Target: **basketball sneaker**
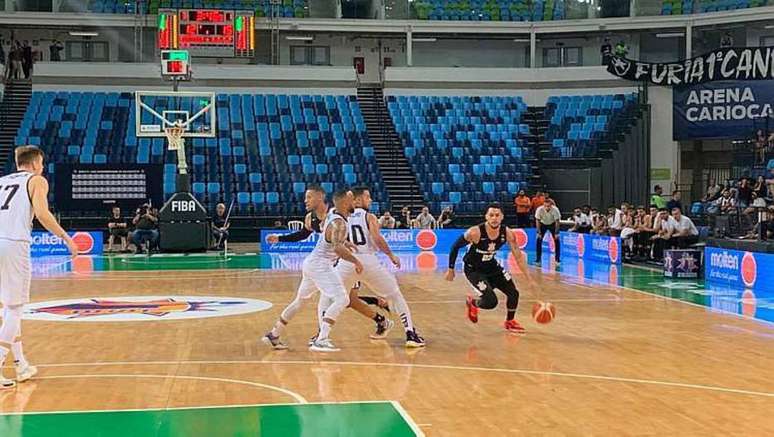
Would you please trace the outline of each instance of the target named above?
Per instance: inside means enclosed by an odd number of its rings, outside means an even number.
[[[383,322],[377,324],[376,331],[368,337],[375,340],[382,339],[386,338],[389,333],[394,326],[395,322],[390,319],[384,318]]]
[[[467,311],[467,315],[469,319],[472,323],[478,323],[478,316],[479,308],[477,308],[473,299],[471,296],[468,296],[466,301]]]
[[[310,338],[308,341],[308,346],[312,346],[317,339],[319,335],[319,330],[316,334],[311,337]]]
[[[330,339],[320,339],[318,338],[309,348],[310,351],[319,352],[336,352],[340,351],[340,348],[337,348]]]
[[[0,376],[0,390],[3,389],[7,389],[14,388],[16,385],[16,381],[9,379]]]
[[[17,382],[24,382],[30,379],[38,373],[38,369],[34,366],[27,364],[23,366],[19,364],[15,364],[15,368],[17,376]]]
[[[278,337],[273,336],[270,331],[262,338],[262,342],[270,346],[275,350],[285,350],[289,347]]]
[[[526,331],[524,327],[519,324],[520,323],[515,320],[506,320],[504,323],[504,328],[511,333],[522,334],[526,333]]]
[[[406,348],[421,348],[425,347],[425,340],[415,332],[417,330],[414,330],[406,332]]]

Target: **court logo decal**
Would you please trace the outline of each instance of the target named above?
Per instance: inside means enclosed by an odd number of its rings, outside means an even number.
[[[27,320],[77,322],[118,322],[174,320],[221,317],[251,313],[269,309],[273,305],[263,300],[229,297],[195,296],[127,296],[129,297],[98,298],[87,298],[39,302],[26,305],[23,318]]]
[[[436,245],[438,240],[436,234],[431,230],[426,229],[418,232],[415,238],[416,245],[422,250],[432,250]]]

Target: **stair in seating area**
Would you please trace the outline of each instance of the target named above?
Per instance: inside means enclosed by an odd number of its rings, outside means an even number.
[[[384,100],[383,88],[370,86],[358,88],[357,97],[366,126],[370,142],[374,149],[374,155],[383,177],[385,186],[389,194],[393,216],[398,217],[402,207],[407,206],[415,213],[425,202],[420,192],[419,185],[408,161],[403,153],[403,147]],[[381,199],[374,199],[378,201],[384,201]]]
[[[15,139],[19,128],[25,115],[32,93],[32,84],[30,80],[9,80],[6,84],[2,102],[0,105],[0,175],[4,173],[9,160],[13,160],[13,151],[16,146]]]

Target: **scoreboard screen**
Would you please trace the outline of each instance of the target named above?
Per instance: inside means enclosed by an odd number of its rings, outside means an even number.
[[[248,57],[254,55],[255,46],[254,11],[247,11],[196,9],[182,9],[180,10],[159,10],[159,22],[158,45],[160,50],[177,49],[188,50],[192,57]]]

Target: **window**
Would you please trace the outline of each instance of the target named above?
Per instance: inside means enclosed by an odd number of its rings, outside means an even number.
[[[74,62],[105,62],[109,61],[109,47],[108,42],[102,41],[67,41],[65,46],[66,56],[66,60]]]
[[[330,65],[330,47],[326,46],[290,46],[290,65]]]
[[[582,55],[582,47],[552,47],[552,48],[543,48],[543,67],[550,67],[573,66],[583,66]]]

